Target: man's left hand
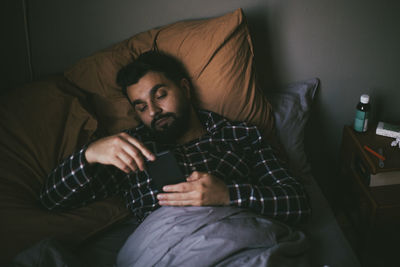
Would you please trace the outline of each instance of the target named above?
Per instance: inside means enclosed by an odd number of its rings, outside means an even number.
[[[229,205],[229,200],[230,200],[228,187],[226,185],[222,180],[208,173],[194,171],[187,179],[187,182],[171,185],[164,186],[163,189],[165,193],[158,194],[157,197],[161,206],[206,206],[225,205]]]

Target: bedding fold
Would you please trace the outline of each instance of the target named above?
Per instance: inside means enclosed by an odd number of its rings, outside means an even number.
[[[309,246],[305,235],[300,231],[296,231],[287,225],[236,207],[162,207],[150,214],[127,240],[119,253],[117,260],[117,267],[140,266],[308,266],[307,251]]]

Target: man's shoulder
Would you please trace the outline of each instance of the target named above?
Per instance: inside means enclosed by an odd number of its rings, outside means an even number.
[[[122,132],[124,132],[130,135],[131,136],[143,141],[148,139],[150,134],[148,130],[143,124],[140,124],[136,127],[132,128],[123,130]]]
[[[137,139],[141,142],[151,151],[156,154],[157,154],[160,148],[156,143],[148,128],[146,127],[142,124],[140,124],[140,125],[134,128],[127,129],[122,132],[124,132]],[[162,146],[161,149],[163,148]]]
[[[207,118],[205,122],[205,127],[206,125],[208,131],[215,135],[222,135],[224,138],[229,137],[233,139],[238,140],[245,138],[247,139],[249,138],[254,141],[259,140],[261,141],[261,134],[257,126],[250,123],[246,121],[234,120],[229,119],[217,113],[210,111],[204,110],[200,110],[202,116]]]

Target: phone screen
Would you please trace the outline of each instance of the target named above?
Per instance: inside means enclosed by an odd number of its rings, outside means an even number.
[[[184,176],[173,153],[169,151],[165,151],[157,155],[156,160],[154,161],[150,161],[146,162],[146,170],[149,176],[152,180],[157,189],[162,193],[162,186],[175,184],[186,181]]]

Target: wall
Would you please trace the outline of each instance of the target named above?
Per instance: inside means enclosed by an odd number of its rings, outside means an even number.
[[[350,1],[340,0],[332,1],[310,0],[299,1],[267,0],[155,0],[140,1],[128,0],[113,1],[109,0],[85,1],[70,0],[59,1],[43,0],[41,1],[29,1],[29,19],[32,44],[32,58],[35,77],[62,71],[79,59],[139,32],[150,28],[185,19],[211,17],[221,15],[240,7],[244,9],[255,44],[257,68],[264,90],[275,90],[279,84],[315,77],[321,78],[321,87],[316,99],[312,117],[308,126],[307,143],[311,145],[308,152],[319,182],[324,186],[329,197],[335,196],[340,187],[337,181],[339,149],[343,125],[352,123],[355,105],[362,93],[371,93],[376,119],[400,122],[400,84],[397,65],[400,61],[400,36],[398,29],[400,22],[400,3],[396,1]],[[7,18],[15,27],[8,33],[11,37],[13,57],[24,50],[21,44],[21,15]],[[25,80],[23,56],[17,57],[18,61],[5,72],[12,76],[21,69],[20,80]],[[7,83],[19,80],[14,78]]]
[[[2,36],[0,44],[0,57],[1,61],[0,68],[0,92],[6,91],[24,83],[30,81],[27,52],[25,38],[24,21],[22,1],[7,0],[2,2],[2,7],[0,10],[0,27]]]

